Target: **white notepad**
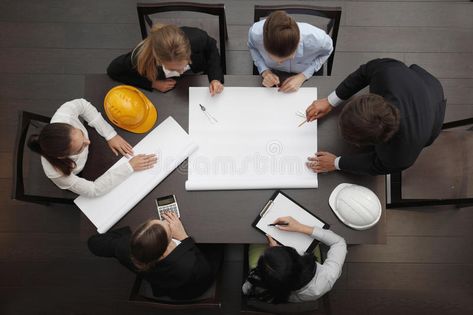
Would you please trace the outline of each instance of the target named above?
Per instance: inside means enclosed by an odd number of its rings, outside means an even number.
[[[143,153],[148,154],[154,153],[158,155],[158,163],[151,169],[134,173],[122,183],[106,194],[96,198],[88,198],[81,195],[73,201],[96,227],[99,233],[105,233],[164,179],[191,154],[197,149],[197,145],[185,131],[172,117],[168,117],[136,145],[133,149],[135,154]],[[112,166],[112,168],[127,162],[127,158],[123,157]]]
[[[275,222],[278,217],[290,216],[303,224],[320,228],[328,228],[329,226],[289,197],[280,191],[276,191],[276,193],[272,196],[252,225],[264,233],[269,235],[283,245],[295,248],[300,254],[313,249],[314,242],[314,238],[305,234],[294,232],[283,231],[273,226],[268,225]]]

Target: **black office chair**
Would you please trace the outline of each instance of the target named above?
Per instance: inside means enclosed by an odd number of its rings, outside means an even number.
[[[391,174],[387,184],[390,190],[387,208],[393,208],[444,205],[451,205],[462,206],[473,205],[473,154],[473,127],[468,129],[467,126],[473,125],[473,117],[462,120],[444,123],[440,134],[433,144],[423,150],[414,165],[408,169],[401,172]]]
[[[130,295],[129,301],[136,304],[145,305],[158,309],[182,310],[205,309],[208,311],[217,310],[221,308],[222,273],[221,267],[217,274],[217,278],[213,285],[201,296],[190,300],[177,300],[164,296],[158,297],[154,295],[150,284],[139,276],[137,276]]]
[[[241,309],[240,314],[251,315],[283,314],[292,315],[296,314],[301,315],[332,314],[329,293],[325,293],[320,299],[313,301],[294,303],[286,303],[274,304],[268,303],[246,296],[242,294],[241,301]],[[249,270],[249,263],[248,265],[249,258],[248,253],[249,245],[245,245],[243,276],[243,282],[246,281]],[[324,245],[319,242],[320,253],[321,255],[319,263],[322,263],[326,258],[326,253],[329,249]]]
[[[137,8],[138,16],[141,30],[142,38],[145,39],[153,24],[159,21],[165,24],[172,24],[182,26],[191,26],[203,29],[212,37],[216,39],[221,59],[221,65],[223,73],[226,74],[226,55],[225,46],[228,36],[224,4],[214,4],[186,2],[165,2],[161,3],[138,3]],[[209,19],[208,15],[212,15],[218,17],[218,31],[212,24],[212,19]],[[198,17],[189,13],[191,17],[187,17],[181,12],[197,12],[207,15]],[[178,12],[178,16],[173,16],[172,13],[166,16],[165,12]]]
[[[15,160],[13,182],[13,199],[24,201],[40,203],[65,203],[70,204],[77,195],[69,191],[60,189],[45,176],[39,155],[33,152],[27,147],[26,142],[31,134],[38,134],[45,125],[49,124],[51,118],[37,114],[21,111],[19,116],[19,120],[14,160]]]
[[[273,11],[282,10],[286,12],[290,15],[305,15],[321,17],[329,20],[325,26],[317,25],[318,27],[322,28],[331,36],[333,43],[333,51],[327,62],[327,76],[331,76],[334,57],[335,53],[341,17],[342,9],[341,7],[323,7],[303,5],[277,5],[271,6],[259,5],[255,5],[254,12],[254,22],[257,22],[271,14]],[[322,76],[324,72],[324,66],[313,75]],[[259,75],[257,68],[254,65],[253,70],[253,75]]]

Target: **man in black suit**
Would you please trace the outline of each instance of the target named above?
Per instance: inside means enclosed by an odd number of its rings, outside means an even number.
[[[338,106],[342,101],[350,99],[345,105],[339,118],[339,124],[343,138],[349,142],[359,146],[369,146],[368,152],[358,154],[338,156],[328,152],[317,152],[314,157],[310,157],[307,165],[315,172],[328,172],[336,169],[360,174],[379,175],[403,170],[411,166],[415,161],[423,148],[431,144],[439,134],[443,123],[446,105],[442,87],[439,81],[425,70],[416,65],[407,66],[402,62],[391,59],[375,59],[361,66],[344,80],[327,98],[315,101],[308,107],[306,112],[308,121],[319,119],[331,111],[332,107]],[[365,95],[351,97],[369,84],[370,93]]]

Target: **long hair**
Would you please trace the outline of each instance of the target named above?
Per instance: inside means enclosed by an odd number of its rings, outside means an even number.
[[[72,126],[65,123],[53,123],[48,125],[47,125],[41,130],[40,134],[31,135],[28,140],[27,144],[30,149],[46,158],[48,162],[65,175],[67,176],[71,174],[72,170],[76,167],[76,163],[68,157],[70,153],[71,134]]]
[[[138,228],[132,235],[130,243],[131,255],[132,263],[141,271],[148,271],[152,269],[163,255],[167,248],[170,240],[165,229],[162,225],[153,222],[149,220],[138,227]]]
[[[264,22],[263,31],[263,40],[264,48],[271,54],[281,58],[290,56],[298,47],[300,39],[300,30],[295,20],[284,11],[273,11]]]
[[[283,303],[287,302],[292,291],[298,290],[308,283],[314,277],[316,269],[316,257],[312,254],[299,255],[294,248],[285,246],[275,246],[267,249],[259,259],[256,267],[254,271],[258,279],[255,284],[263,289],[256,298],[273,303]]]
[[[139,74],[151,81],[156,80],[157,74],[157,65],[162,65],[163,62],[180,61],[185,60],[191,63],[191,49],[189,40],[183,31],[179,27],[172,25],[155,24],[151,30],[147,38],[142,41],[135,49],[133,53],[132,60],[136,55],[136,68]]]
[[[400,123],[400,114],[399,109],[389,103],[381,96],[370,93],[363,95],[353,97],[344,107],[339,117],[339,125],[343,138],[349,142],[359,145],[374,145],[384,143],[390,140],[399,129]]]

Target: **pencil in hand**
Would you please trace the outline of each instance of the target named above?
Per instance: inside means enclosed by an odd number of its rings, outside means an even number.
[[[276,226],[278,225],[283,226],[287,226],[290,224],[286,222],[279,222],[277,223],[272,223],[267,225],[270,226]]]

